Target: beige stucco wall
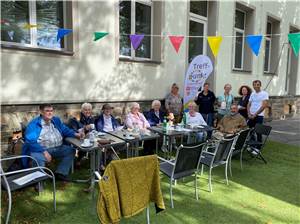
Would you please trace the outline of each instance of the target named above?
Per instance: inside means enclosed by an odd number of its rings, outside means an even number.
[[[28,103],[44,101],[58,102],[91,101],[113,101],[144,100],[164,97],[168,91],[170,86],[174,82],[179,83],[182,92],[185,71],[187,67],[187,38],[183,43],[177,55],[167,37],[162,38],[161,51],[161,64],[154,64],[119,61],[118,49],[119,45],[118,30],[118,1],[82,1],[74,3],[73,14],[74,44],[75,52],[74,56],[66,56],[1,49],[1,60],[2,64],[1,71],[2,102],[9,103]],[[253,54],[253,69],[252,74],[233,73],[231,69],[232,61],[231,57],[233,44],[232,39],[224,38],[216,61],[215,88],[217,94],[221,93],[224,84],[230,82],[234,87],[233,93],[236,94],[237,86],[245,83],[250,85],[252,80],[258,78],[262,80],[264,85],[271,77],[262,75],[264,51],[256,58]],[[255,26],[255,33],[265,32],[265,23],[267,11],[281,19],[282,32],[287,34],[290,24],[300,26],[300,4],[296,2],[284,3],[253,3],[257,14]],[[188,35],[188,1],[165,1],[162,5],[163,14],[162,25],[162,34]],[[217,20],[217,35],[233,35],[234,7],[234,2],[218,2],[219,14]],[[284,85],[285,85],[287,49],[285,48],[279,68],[279,76],[274,78],[268,90],[273,95],[284,95]],[[93,31],[106,31],[110,34],[98,42],[93,41]],[[300,94],[300,77],[297,81],[297,94]],[[283,35],[279,42],[287,42],[287,36]],[[264,41],[261,48],[264,49]],[[298,77],[300,72],[298,68]]]
[[[264,75],[263,72],[265,48],[265,42],[263,38],[258,58],[253,54],[252,73],[232,72],[232,59],[234,39],[232,38],[224,38],[219,53],[216,68],[218,72],[216,76],[216,90],[217,94],[222,93],[224,84],[227,83],[231,83],[233,87],[233,94],[237,95],[238,87],[243,84],[252,85],[252,80],[257,79],[261,80],[264,88],[272,77],[271,75]],[[249,7],[255,9],[255,19],[254,34],[265,34],[266,30],[266,23],[268,15],[276,18],[280,20],[280,27],[282,35],[280,39],[279,50],[280,52],[282,44],[288,42],[287,35],[289,32],[290,25],[296,25],[300,30],[300,1],[247,1],[250,2]],[[219,9],[218,33],[221,35],[233,35],[234,20],[235,2],[227,1],[221,1],[219,4]],[[284,95],[286,77],[287,59],[288,45],[285,45],[278,67],[278,76],[275,76],[271,82],[267,90],[272,96],[280,96]],[[298,76],[297,83],[297,90],[296,94],[300,95],[300,70],[298,70],[298,74],[293,74]],[[271,60],[279,61],[277,58],[271,56]],[[300,60],[298,60],[298,68],[300,67]]]

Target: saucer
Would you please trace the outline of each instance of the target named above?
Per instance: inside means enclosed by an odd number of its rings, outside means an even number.
[[[136,138],[132,136],[127,136],[129,137],[125,137],[125,139],[130,140],[132,140]]]
[[[86,148],[91,147],[94,145],[91,143],[87,144],[89,145],[82,143],[81,146],[82,147]]]
[[[106,133],[100,132],[99,133],[98,131],[97,136],[102,136],[106,135]]]

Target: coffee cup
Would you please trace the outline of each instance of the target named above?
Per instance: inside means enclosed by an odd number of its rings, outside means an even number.
[[[130,133],[126,132],[125,136],[126,138],[130,138]]]
[[[83,145],[87,146],[90,145],[90,140],[88,139],[84,139]]]
[[[95,124],[90,124],[90,129],[93,130],[95,129]]]

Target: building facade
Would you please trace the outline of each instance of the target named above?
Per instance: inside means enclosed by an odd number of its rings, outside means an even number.
[[[287,34],[293,32],[300,32],[300,1],[160,1],[143,0],[129,1],[43,1],[1,2],[1,78],[2,116],[21,111],[25,113],[34,109],[39,102],[48,102],[67,105],[78,105],[85,101],[99,103],[107,102],[150,101],[154,99],[163,99],[174,82],[178,84],[183,95],[184,76],[190,62],[195,55],[206,54],[213,60],[214,70],[208,81],[217,95],[222,93],[224,84],[231,83],[233,87],[233,94],[237,97],[238,87],[244,84],[251,86],[253,80],[260,79],[263,85],[274,99],[273,112],[277,110],[276,117],[292,112],[296,112],[299,107],[300,83],[300,60],[293,53],[289,46]],[[255,56],[245,41],[245,36],[251,34],[264,34],[259,55]],[[214,58],[208,45],[206,36],[223,36],[218,55]],[[168,35],[183,35],[184,39],[177,54],[169,40]],[[131,45],[129,34],[146,34],[140,46],[136,51]],[[72,33],[57,41],[56,36],[58,28],[72,29]],[[93,32],[108,32],[108,35],[97,41],[93,41]]]

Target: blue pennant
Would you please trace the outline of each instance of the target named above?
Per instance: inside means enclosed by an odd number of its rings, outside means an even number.
[[[58,41],[66,35],[67,35],[72,32],[72,29],[59,29],[57,33],[57,41]]]
[[[246,37],[246,39],[248,43],[249,46],[255,54],[257,57],[258,55],[261,44],[262,39],[262,35],[250,35]]]

